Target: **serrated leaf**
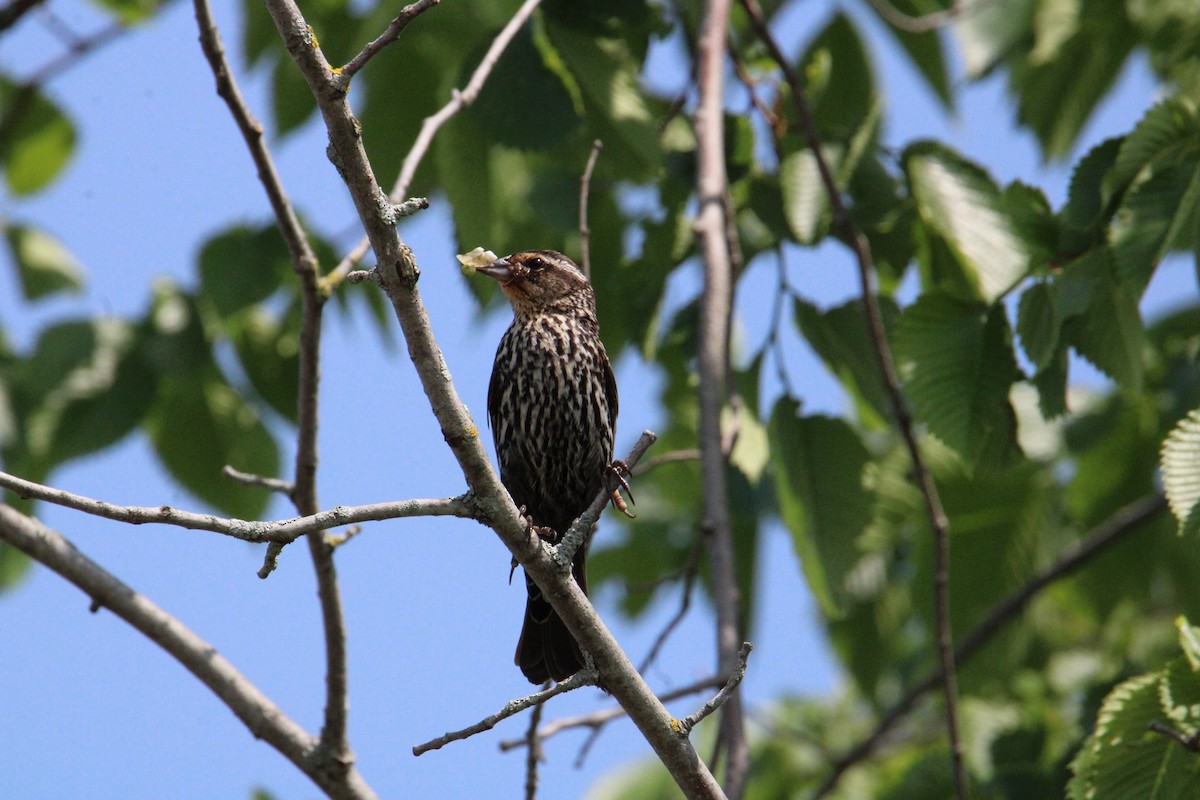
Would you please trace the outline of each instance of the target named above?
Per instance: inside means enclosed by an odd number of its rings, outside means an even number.
[[[80,292],[84,285],[84,271],[67,248],[58,240],[42,229],[19,225],[6,225],[4,231],[19,276],[23,294],[27,300],[34,300],[59,292]]]
[[[223,477],[222,469],[227,465],[251,474],[276,476],[279,469],[279,453],[274,440],[250,406],[211,367],[202,371],[165,377],[145,425],[156,453],[173,478],[197,497],[228,515],[245,519],[256,519],[262,515],[268,500],[267,490],[243,485]]]
[[[779,168],[779,177],[784,210],[789,229],[798,243],[811,245],[816,243],[828,233],[830,208],[828,194],[822,180],[814,152],[804,147],[784,155]],[[822,151],[828,163],[834,165],[840,162],[843,150],[839,145],[823,145]]]
[[[1119,277],[1140,298],[1161,260],[1172,247],[1193,248],[1200,242],[1200,147],[1194,144],[1185,162],[1166,165],[1154,164],[1149,167],[1150,175],[1133,186],[1123,199],[1112,221],[1111,232],[1112,250]]]
[[[852,301],[823,312],[813,305],[798,298],[795,303],[795,320],[806,340],[855,399],[860,414],[877,424],[890,419],[892,414],[887,392],[880,374],[861,301]],[[886,330],[891,330],[899,313],[893,301],[881,298],[880,305]]]
[[[76,141],[75,128],[69,119],[35,87],[19,86],[0,78],[0,161],[10,190],[16,195],[29,194],[47,186],[58,174],[72,155]]]
[[[901,314],[896,336],[896,351],[908,396],[931,432],[971,464],[987,451],[1002,461],[1011,456],[1015,447],[1015,417],[1008,400],[1009,387],[1020,376],[1012,352],[1007,319],[1003,306],[991,307],[966,303],[941,292],[924,294]]]
[[[1159,699],[1159,685],[1165,673],[1155,672],[1132,678],[1118,685],[1105,699],[1100,710],[1093,735],[1085,745],[1089,752],[1076,758],[1072,767],[1089,800],[1184,800],[1194,795],[1195,782],[1200,775],[1200,760],[1174,741],[1148,730],[1149,722],[1166,716]]]
[[[1056,312],[1053,291],[1047,283],[1035,283],[1028,287],[1019,300],[1017,330],[1023,349],[1031,361],[1040,369],[1048,365],[1058,349],[1058,338],[1061,322]]]
[[[1085,123],[1111,86],[1137,42],[1137,34],[1128,17],[1124,0],[1091,0],[1084,12],[1083,4],[1071,4],[1067,12],[1074,29],[1071,35],[1054,47],[1052,53],[1022,52],[1013,62],[1009,71],[1010,87],[1018,99],[1018,120],[1036,134],[1046,158],[1062,157],[1069,152]]]
[[[1159,687],[1159,700],[1167,718],[1171,720],[1174,726],[1186,734],[1190,734],[1200,728],[1200,675],[1186,657],[1181,656],[1171,660],[1167,665]]]
[[[1190,666],[1193,671],[1200,671],[1200,629],[1190,624],[1189,620],[1185,616],[1180,616],[1175,619],[1175,623],[1178,633],[1180,646]]]
[[[910,32],[889,24],[886,28],[896,39],[929,88],[947,110],[951,110],[954,104],[943,46],[943,40],[937,31],[927,31],[919,33]],[[896,0],[893,4],[899,11],[915,16],[928,12],[925,4],[903,0]],[[879,6],[871,5],[872,9],[879,13]]]
[[[1112,198],[1111,192],[1107,187],[1107,178],[1116,161],[1123,141],[1122,137],[1108,138],[1092,148],[1074,167],[1069,185],[1067,201],[1062,211],[1065,224],[1080,231],[1086,231],[1096,226],[1106,214],[1106,209]]]
[[[821,416],[800,417],[796,401],[784,398],[777,402],[770,419],[771,455],[775,473],[775,485],[781,516],[791,532],[793,544],[810,587],[825,613],[834,617],[841,615],[846,601],[844,578],[859,556],[857,537],[871,521],[872,496],[863,486],[864,470],[871,457],[854,430],[842,420]]]
[[[1194,149],[1200,136],[1200,115],[1194,105],[1185,97],[1177,96],[1160,101],[1147,112],[1128,135],[1123,138],[1118,154],[1109,177],[1109,185],[1117,191],[1134,181],[1145,167],[1156,161],[1169,161],[1184,151]]]
[[[1200,515],[1200,447],[1200,409],[1195,409],[1179,422],[1167,437],[1161,447],[1160,460],[1164,490],[1170,507],[1182,530],[1193,517]]]
[[[1064,327],[1065,335],[1077,352],[1119,384],[1134,391],[1141,391],[1144,373],[1143,353],[1145,334],[1136,299],[1132,292],[1116,280],[1109,251],[1100,248],[1067,268],[1074,280],[1087,285],[1087,291],[1076,294],[1060,286],[1057,295],[1065,303],[1077,304],[1082,297],[1087,296],[1087,308]],[[1060,317],[1067,316],[1060,310]]]
[[[979,298],[990,303],[1007,292],[1029,271],[1030,251],[1016,232],[1006,213],[999,189],[985,171],[938,144],[926,141],[906,148],[903,161],[913,197],[923,221],[943,238],[962,266],[965,276],[974,287]]]

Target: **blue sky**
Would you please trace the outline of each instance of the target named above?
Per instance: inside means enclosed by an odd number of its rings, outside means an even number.
[[[174,3],[155,24],[122,38],[50,84],[49,93],[79,124],[80,148],[67,171],[50,190],[28,200],[0,199],[0,216],[43,225],[66,243],[88,269],[87,293],[25,306],[11,270],[0,266],[0,317],[15,346],[25,348],[48,321],[105,314],[140,315],[163,276],[191,286],[196,252],[204,238],[237,221],[265,221],[270,212],[248,156],[200,54],[190,4]],[[50,572],[37,568],[23,585],[0,599],[0,798],[245,798],[256,785],[287,799],[318,797],[315,787],[269,747],[254,740],[228,710],[174,661],[109,613],[89,614],[87,597]],[[520,793],[524,755],[498,752],[497,741],[521,735],[525,718],[416,759],[411,746],[478,720],[529,688],[511,661],[525,597],[520,582],[507,586],[508,554],[489,531],[468,521],[424,519],[375,523],[338,554],[349,632],[352,740],[361,770],[381,796],[456,797]],[[214,645],[304,727],[317,730],[323,701],[323,660],[312,571],[302,548],[288,549],[271,579],[259,581],[260,550],[213,534],[150,526],[130,527],[43,505],[39,516],[120,578],[164,607]],[[456,494],[464,487],[401,347],[387,348],[369,323],[335,314],[328,322],[323,351],[320,495],[323,506]],[[1015,129],[1002,83],[996,79],[964,89],[957,117],[947,118],[873,20],[865,26],[872,41],[884,45],[877,68],[889,108],[885,140],[897,146],[919,137],[940,137],[982,163],[1002,182],[1018,178],[1042,187],[1056,206],[1066,194],[1067,168],[1041,164],[1031,135]],[[839,684],[785,533],[773,526],[766,534],[754,652],[745,686],[751,703],[760,709],[780,694],[821,694]],[[447,208],[435,205],[401,227],[423,265],[422,292],[460,393],[481,422],[494,345],[508,321],[503,313],[478,321],[456,264]],[[55,486],[119,503],[200,508],[200,503],[164,478],[145,439],[137,435],[113,450],[74,463],[53,475]],[[274,147],[284,184],[305,214],[329,234],[351,229],[354,211],[324,152],[324,133],[313,123]],[[601,774],[649,751],[630,724],[610,725],[581,770],[572,767],[583,734],[566,734],[547,743],[541,782],[548,797],[580,796]],[[699,604],[647,678],[663,691],[709,675],[714,659],[708,609]],[[856,291],[851,260],[837,245],[790,253],[791,282],[817,303],[838,303]],[[1079,150],[1132,127],[1154,96],[1146,65],[1135,61],[1086,130]],[[657,424],[654,376],[629,355],[618,365],[622,412],[617,450],[624,453],[641,429]],[[0,42],[0,63],[9,74],[26,75],[55,50],[34,16]],[[747,342],[761,342],[775,276],[767,263],[752,268],[739,293],[739,316]],[[803,344],[793,343],[788,352],[809,410],[840,411],[844,402]],[[647,650],[676,601],[661,602],[643,624],[631,626],[616,614],[614,596],[601,592],[596,603],[636,661]],[[1197,287],[1189,264],[1178,258],[1163,268],[1147,296],[1147,310],[1161,309]],[[838,4],[796,3],[778,31],[793,53]],[[583,691],[552,704],[547,720],[608,706],[598,691]],[[53,0],[48,7],[81,32],[103,23],[89,5]],[[656,54],[655,82],[674,88],[687,76],[671,44]],[[216,0],[213,10],[235,57],[240,11],[230,0]],[[265,119],[268,106],[264,76],[238,72],[250,104]],[[433,13],[466,13],[467,3],[447,2]],[[276,501],[269,514],[291,517],[290,507]],[[698,699],[672,706],[679,716],[692,711]],[[1075,375],[1099,384],[1096,374],[1082,369]]]

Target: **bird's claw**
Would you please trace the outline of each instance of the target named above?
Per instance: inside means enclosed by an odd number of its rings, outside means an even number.
[[[635,504],[629,481],[631,474],[629,467],[622,460],[616,459],[606,469],[606,474],[611,490],[611,501],[614,507],[628,518],[633,519],[637,516],[630,512],[624,499],[621,495],[622,489],[628,495],[630,504]]]

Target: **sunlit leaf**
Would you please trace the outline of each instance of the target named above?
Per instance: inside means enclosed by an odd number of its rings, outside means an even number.
[[[60,292],[80,292],[84,284],[84,271],[69,250],[58,240],[42,229],[12,224],[4,226],[6,238],[19,276],[24,296],[29,301]]]
[[[1161,454],[1161,466],[1164,490],[1171,509],[1179,523],[1181,532],[1200,530],[1200,409],[1196,409],[1180,421],[1163,443]]]
[[[28,194],[44,188],[58,175],[73,153],[76,139],[74,124],[35,87],[18,86],[0,78],[0,164],[3,168],[9,189],[16,195]]]
[[[914,199],[923,220],[944,239],[961,264],[967,278],[976,289],[979,298],[989,303],[1006,293],[1029,271],[1030,253],[1007,216],[999,189],[983,170],[938,144],[927,142],[910,146],[905,152],[904,161]]]
[[[855,432],[845,421],[823,416],[799,417],[796,401],[781,398],[772,412],[770,423],[772,463],[775,471],[775,486],[781,514],[792,535],[792,541],[810,588],[827,615],[838,617],[844,608],[846,574],[859,555],[856,539],[870,521],[872,498],[863,485],[864,468],[871,457]]]

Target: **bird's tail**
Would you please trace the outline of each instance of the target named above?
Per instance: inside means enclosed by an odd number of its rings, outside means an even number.
[[[584,665],[583,656],[579,646],[563,621],[544,598],[538,586],[526,576],[528,595],[523,625],[515,656],[515,663],[531,683],[540,685],[551,679],[558,683],[579,671]],[[586,594],[587,590],[582,547],[575,560],[572,571],[577,582]]]

